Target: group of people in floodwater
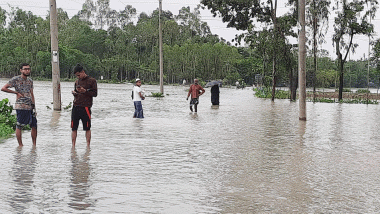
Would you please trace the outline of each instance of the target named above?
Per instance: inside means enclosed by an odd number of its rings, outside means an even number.
[[[34,147],[36,146],[37,132],[37,114],[33,89],[33,81],[30,77],[31,73],[31,66],[27,63],[22,63],[19,68],[21,74],[10,79],[1,89],[4,92],[16,94],[15,108],[17,117],[16,130],[16,136],[19,146],[23,146],[22,139],[22,129],[28,125],[31,127],[31,136]],[[75,147],[79,122],[82,121],[83,130],[85,131],[87,146],[90,146],[91,136],[91,108],[93,104],[93,97],[96,97],[98,93],[97,86],[97,80],[87,75],[82,65],[78,64],[74,68],[73,72],[77,79],[75,82],[72,94],[74,97],[73,106],[71,114],[72,146]],[[133,118],[144,118],[143,111],[142,102],[145,98],[145,94],[141,87],[141,81],[138,77],[132,92],[132,97],[134,104],[135,110]],[[199,97],[206,92],[199,84],[199,80],[194,78],[194,84],[190,85],[189,91],[187,97],[187,101],[191,96],[190,103],[190,108],[191,112],[197,112],[197,108],[199,103]],[[212,86],[211,91],[211,100],[213,105],[219,105],[219,85],[217,84]],[[14,90],[9,89],[14,87]]]

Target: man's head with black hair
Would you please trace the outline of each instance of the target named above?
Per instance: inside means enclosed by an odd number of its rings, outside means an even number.
[[[27,63],[23,63],[18,67],[20,67],[20,71],[22,76],[26,77],[30,76],[31,70],[31,68],[29,64]]]
[[[75,73],[80,72],[84,70],[82,65],[81,65],[78,63],[74,68],[74,74],[77,74]]]
[[[31,66],[27,63],[22,63],[22,65],[21,63],[19,67],[20,69],[20,70],[24,68],[24,66]]]
[[[78,64],[77,64],[74,69],[74,75],[79,79],[85,79],[83,78],[87,77],[87,75],[82,65]]]

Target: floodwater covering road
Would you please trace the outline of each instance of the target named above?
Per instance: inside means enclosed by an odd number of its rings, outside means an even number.
[[[189,111],[186,86],[165,86],[165,98],[148,97],[143,102],[145,119],[132,119],[134,108],[130,97],[132,84],[98,84],[99,90],[92,109],[92,140],[90,149],[86,148],[84,132],[78,131],[76,149],[71,149],[70,109],[57,112],[47,108],[52,106],[52,91],[50,82],[34,81],[38,115],[38,132],[37,147],[33,149],[29,131],[23,131],[24,148],[19,148],[15,137],[4,140],[0,145],[0,209],[2,213],[380,213],[380,207],[380,109],[379,105],[307,103],[307,121],[298,121],[298,102],[293,103],[288,100],[276,100],[272,103],[269,99],[257,99],[251,89],[221,88],[219,107],[211,107],[209,88],[201,97],[197,115]],[[73,99],[71,92],[74,83],[62,82],[62,107],[67,106]],[[146,93],[159,92],[159,86],[143,86]],[[0,99],[8,97],[13,104],[15,96],[0,91]],[[0,79],[1,86],[6,83],[7,79]]]

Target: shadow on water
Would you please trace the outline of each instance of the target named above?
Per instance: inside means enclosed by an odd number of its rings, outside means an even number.
[[[22,154],[23,147],[18,147],[15,154],[14,159],[14,163],[12,169],[12,179],[13,181],[11,189],[13,189],[12,195],[9,199],[10,204],[15,213],[22,213],[26,212],[29,208],[29,204],[34,201],[34,186],[33,188],[34,181],[34,177],[36,165],[37,157],[36,147],[32,147],[29,154],[26,155]]]
[[[89,207],[93,205],[93,202],[89,198],[90,192],[89,194],[89,189],[91,185],[90,178],[91,172],[91,168],[89,164],[90,158],[90,148],[87,148],[81,159],[77,154],[76,149],[72,149],[71,155],[71,159],[72,165],[70,172],[71,180],[69,193],[70,201],[68,204],[71,208],[78,210],[85,210]]]

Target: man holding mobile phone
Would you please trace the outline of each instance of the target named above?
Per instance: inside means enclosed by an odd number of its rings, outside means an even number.
[[[91,109],[93,102],[93,97],[97,97],[97,83],[95,79],[87,75],[85,71],[81,65],[77,63],[77,65],[74,69],[74,75],[79,79],[75,82],[74,91],[71,92],[74,96],[71,124],[72,132],[72,146],[75,147],[77,135],[77,132],[79,124],[79,120],[82,120],[83,128],[86,132],[86,136],[87,146],[90,146],[91,136]]]

